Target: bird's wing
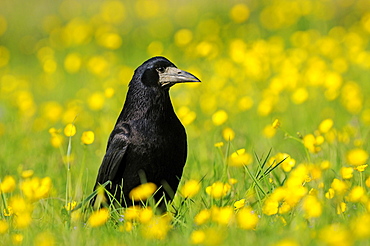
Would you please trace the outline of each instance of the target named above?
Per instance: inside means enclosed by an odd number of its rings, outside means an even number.
[[[114,180],[119,170],[124,168],[125,163],[124,163],[123,159],[129,144],[129,140],[128,138],[130,133],[130,129],[128,125],[124,124],[124,126],[116,127],[111,134],[108,143],[107,150],[100,167],[97,179],[97,183],[101,184],[109,180],[112,181]]]

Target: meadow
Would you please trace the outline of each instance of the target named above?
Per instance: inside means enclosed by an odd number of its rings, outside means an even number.
[[[308,245],[370,245],[370,172],[368,167],[370,123],[370,0],[291,0],[169,1],[67,0],[45,1],[1,0],[0,8],[0,245],[131,245],[264,245],[285,246]],[[106,146],[107,140],[124,102],[127,86],[136,67],[149,58],[158,55],[165,56],[179,67],[197,76],[203,83],[175,85],[170,91],[174,109],[188,132],[188,159],[178,191],[166,214],[159,214],[151,197],[154,188],[144,184],[135,191],[142,197],[149,197],[142,207],[112,207],[94,210],[87,205]]]

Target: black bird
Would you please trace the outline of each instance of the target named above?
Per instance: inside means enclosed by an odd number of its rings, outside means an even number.
[[[187,72],[179,69],[165,57],[153,57],[145,62],[135,70],[133,77],[130,82],[124,105],[108,141],[106,152],[98,173],[94,189],[108,181],[112,182],[105,187],[123,207],[133,205],[129,193],[132,189],[146,181],[156,184],[160,189],[155,196],[156,202],[165,194],[167,200],[171,200],[177,189],[187,157],[187,138],[185,130],[175,113],[170,99],[169,90],[174,84],[188,82],[201,82],[198,78]]]

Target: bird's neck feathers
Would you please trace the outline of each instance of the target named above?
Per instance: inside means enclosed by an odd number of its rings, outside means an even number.
[[[168,89],[164,90],[160,88],[140,86],[130,86],[128,91],[122,113],[122,115],[127,120],[138,120],[144,118],[148,120],[159,121],[171,118],[175,116],[176,118],[170,98]]]

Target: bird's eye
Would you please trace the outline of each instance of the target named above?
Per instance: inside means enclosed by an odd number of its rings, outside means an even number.
[[[165,68],[164,67],[160,67],[156,69],[158,70],[157,71],[162,73],[165,72]]]

